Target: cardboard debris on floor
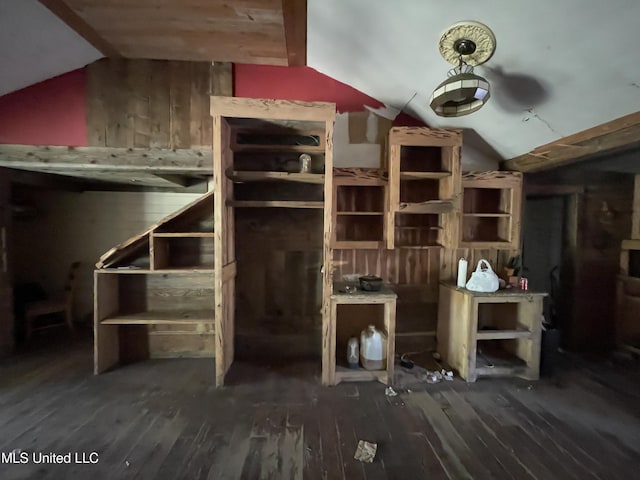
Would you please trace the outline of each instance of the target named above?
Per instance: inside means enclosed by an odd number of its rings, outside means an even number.
[[[354,459],[366,463],[373,463],[377,450],[377,444],[368,442],[361,439],[358,443],[357,449],[354,456]]]

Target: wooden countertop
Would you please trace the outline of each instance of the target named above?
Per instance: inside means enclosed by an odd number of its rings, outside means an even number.
[[[337,282],[333,286],[333,292],[330,298],[337,299],[367,300],[380,299],[396,299],[397,295],[393,290],[386,285],[384,285],[380,291],[371,292],[358,289],[358,290],[352,293],[347,293],[344,289],[346,284]]]
[[[512,297],[543,296],[548,296],[548,293],[544,292],[538,292],[530,290],[523,290],[516,288],[504,289],[489,293],[472,291],[465,288],[461,288],[451,284],[441,283],[441,287],[445,287],[476,297]]]

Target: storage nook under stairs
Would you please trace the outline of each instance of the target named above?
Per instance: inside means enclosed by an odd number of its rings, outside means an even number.
[[[111,249],[101,257],[94,272],[95,324],[95,343],[94,370],[97,374],[119,363],[127,363],[148,358],[179,357],[214,357],[216,353],[213,285],[214,269],[213,193],[210,192],[136,236]]]

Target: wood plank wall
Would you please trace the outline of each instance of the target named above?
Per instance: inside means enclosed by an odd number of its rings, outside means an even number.
[[[237,278],[236,287],[237,351],[240,358],[252,358],[255,354],[258,358],[309,357],[319,356],[321,343],[322,255],[322,210],[286,209],[235,209],[236,229]]]
[[[528,175],[526,192],[538,196],[566,195],[565,220],[565,249],[563,257],[564,266],[561,275],[560,296],[557,307],[562,310],[559,318],[565,345],[572,350],[606,350],[614,346],[616,287],[622,240],[629,238],[631,231],[631,218],[633,198],[633,175],[603,172],[591,173],[567,167],[550,172]],[[564,298],[569,298],[565,305]]]
[[[87,103],[88,142],[89,146],[174,148],[211,147],[212,120],[209,109],[209,100],[212,90],[212,64],[208,62],[192,62],[149,60],[103,59],[87,66],[88,83]]]
[[[82,193],[50,191],[35,189],[22,189],[19,202],[34,207],[35,217],[16,220],[13,226],[13,248],[12,255],[16,283],[37,282],[49,293],[63,292],[65,276],[71,262],[81,261],[76,292],[75,314],[79,320],[86,318],[93,308],[93,272],[95,263],[101,255],[115,245],[145,230],[156,222],[198,198],[200,194],[161,192],[86,192]]]
[[[574,350],[606,350],[614,346],[614,319],[617,277],[619,273],[619,265],[622,240],[628,238],[631,231],[632,178],[612,184],[587,187],[578,207],[578,231],[575,255],[573,297],[573,315],[567,330],[569,345]]]

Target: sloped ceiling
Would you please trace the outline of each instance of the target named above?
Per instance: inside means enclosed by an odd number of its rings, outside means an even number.
[[[404,110],[430,125],[465,128],[465,148],[479,152],[481,157],[497,160],[511,158],[571,134],[640,110],[640,49],[636,48],[640,4],[639,0],[575,0],[523,2],[496,0],[445,2],[441,0],[308,0],[307,45],[307,65],[353,87],[393,107]],[[2,0],[0,6],[0,95],[91,63],[102,55],[36,0]],[[428,105],[430,93],[445,77],[450,65],[441,58],[437,46],[442,30],[460,20],[477,20],[491,27],[497,36],[497,50],[491,61],[475,70],[492,82],[492,96],[488,104],[479,111],[467,117],[444,119],[433,114]],[[216,1],[235,8],[237,3]],[[243,0],[242,5],[258,2]]]
[[[81,67],[102,57],[102,53],[98,51],[36,0],[1,0],[0,5],[0,96]]]
[[[636,0],[617,0],[610,2],[595,0],[540,0],[533,2],[494,0],[445,2],[440,0],[405,0],[393,2],[386,0],[308,0],[308,65],[389,105],[405,109],[432,126],[446,126],[472,129],[478,135],[477,148],[486,142],[501,158],[511,158],[529,151],[538,146],[636,111],[640,110],[640,49],[636,48],[640,15],[640,3]],[[497,49],[492,59],[475,71],[490,80],[493,96],[481,110],[467,117],[443,118],[436,116],[428,105],[432,90],[445,79],[450,65],[440,57],[437,44],[442,31],[452,24],[464,20],[475,20],[487,24],[497,36]]]

